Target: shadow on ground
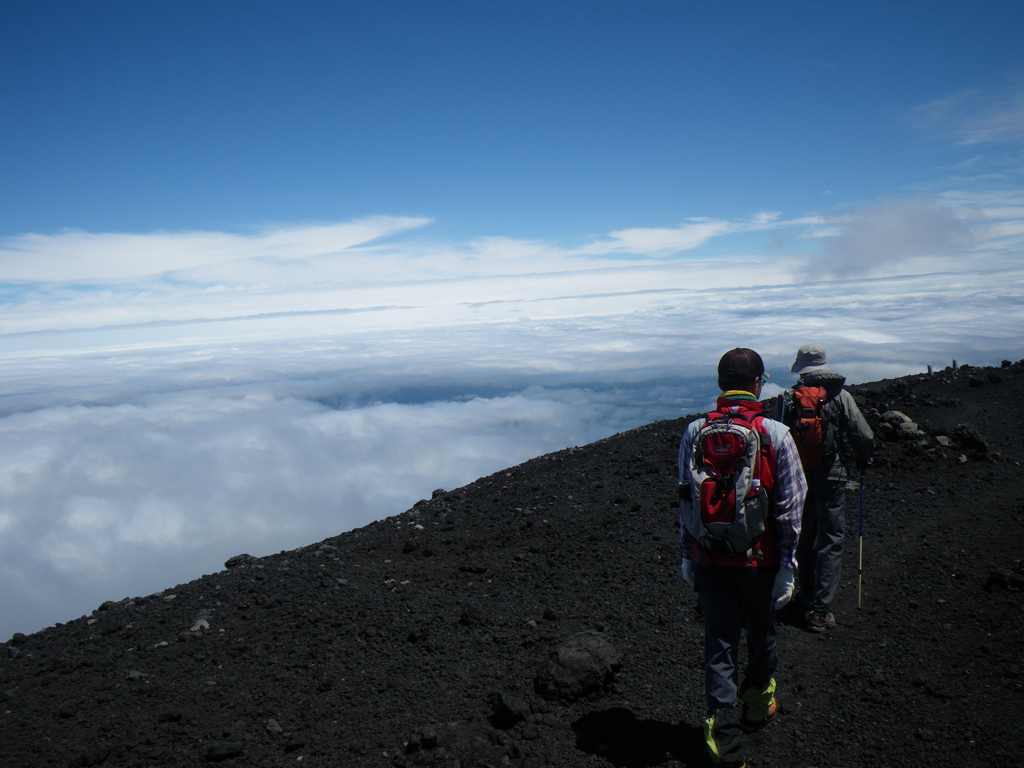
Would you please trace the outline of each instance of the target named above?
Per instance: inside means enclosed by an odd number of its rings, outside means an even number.
[[[577,746],[581,751],[606,759],[618,768],[649,768],[677,760],[690,768],[705,768],[710,765],[704,745],[702,728],[681,723],[676,725],[654,720],[638,720],[629,709],[620,707],[586,714],[573,724]]]

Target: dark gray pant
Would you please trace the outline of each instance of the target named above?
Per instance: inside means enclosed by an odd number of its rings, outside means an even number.
[[[839,588],[844,532],[844,513],[846,481],[828,480],[824,473],[814,473],[807,476],[808,491],[805,503],[797,552],[799,575],[799,590],[805,609],[825,613],[829,611]]]
[[[713,712],[720,707],[736,707],[741,686],[766,687],[776,672],[778,660],[772,591],[778,567],[763,568],[696,566],[696,584],[705,626],[705,680],[708,711]],[[742,682],[739,671],[739,654],[742,631],[745,627],[748,657]]]

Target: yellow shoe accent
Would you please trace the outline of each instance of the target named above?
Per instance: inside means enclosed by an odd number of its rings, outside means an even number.
[[[717,764],[721,763],[721,759],[717,744],[714,735],[714,724],[715,718],[712,716],[705,719],[704,724],[704,736],[708,751],[713,763]]]
[[[746,768],[746,763],[727,762],[722,759],[718,744],[715,735],[715,716],[710,716],[704,720],[704,736],[709,755],[714,765],[718,768]],[[732,723],[732,728],[736,728],[736,722],[733,718]]]
[[[777,711],[777,701],[775,695],[777,687],[774,677],[763,690],[749,689],[739,696],[743,704],[740,722],[741,729],[747,734],[758,730],[768,724],[775,718]]]

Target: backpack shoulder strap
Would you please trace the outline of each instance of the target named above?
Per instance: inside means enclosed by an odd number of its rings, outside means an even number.
[[[752,421],[756,430],[759,434],[761,442],[763,448],[772,448],[772,437],[771,433],[767,428],[764,423],[767,418],[762,415],[757,415]]]

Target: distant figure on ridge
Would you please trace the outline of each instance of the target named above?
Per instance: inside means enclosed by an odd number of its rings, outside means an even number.
[[[874,449],[873,434],[851,394],[843,388],[845,377],[828,367],[825,350],[820,346],[809,344],[801,347],[790,370],[799,376],[797,383],[776,400],[773,417],[789,426],[800,452],[808,484],[808,491],[802,519],[802,531],[797,551],[799,594],[804,610],[804,625],[809,631],[820,632],[835,626],[836,622],[831,607],[838,591],[844,535],[844,504],[848,475],[839,450],[845,438],[852,447],[857,467],[862,471],[870,462]]]
[[[800,518],[807,489],[797,449],[785,425],[764,417],[759,399],[765,376],[762,358],[752,349],[738,348],[725,353],[718,365],[719,396],[716,410],[689,424],[682,438],[678,456],[680,509],[681,570],[684,580],[697,591],[704,620],[705,646],[705,687],[708,715],[704,723],[705,740],[713,762],[728,768],[738,768],[746,763],[743,735],[767,725],[776,715],[776,672],[778,661],[774,613],[788,602],[794,591],[795,549],[800,530]],[[748,661],[741,680],[739,664],[741,633],[745,628]]]

